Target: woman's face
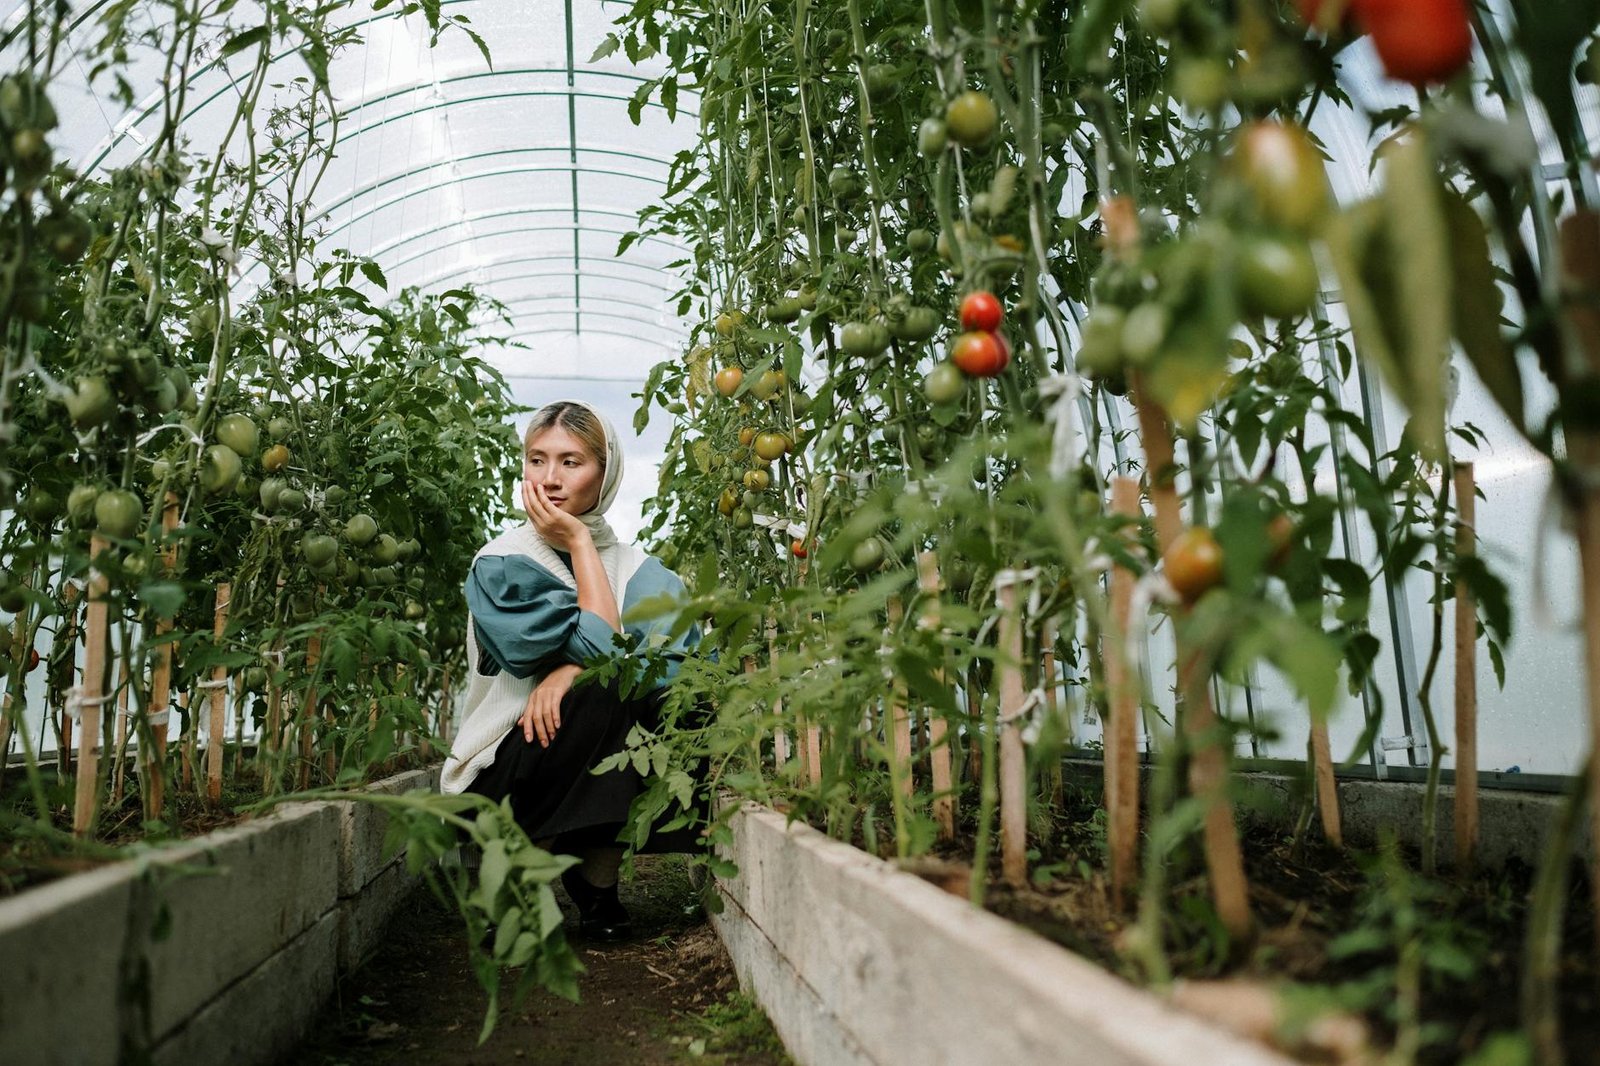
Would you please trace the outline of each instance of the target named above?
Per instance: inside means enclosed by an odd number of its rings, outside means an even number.
[[[550,426],[532,439],[525,454],[523,477],[531,484],[543,487],[549,500],[559,509],[575,516],[587,513],[598,503],[603,481],[603,471],[601,465],[580,440],[562,426]]]

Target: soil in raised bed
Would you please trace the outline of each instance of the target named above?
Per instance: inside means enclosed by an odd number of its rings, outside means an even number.
[[[307,1042],[286,1060],[300,1066],[423,1063],[451,1066],[521,1064],[589,1066],[615,1062],[643,1066],[695,1063],[782,1066],[790,1062],[761,1010],[738,992],[731,960],[699,909],[683,858],[674,856],[639,857],[635,879],[623,883],[622,894],[638,933],[631,942],[614,945],[586,944],[579,940],[569,913],[569,929],[587,971],[580,979],[581,1001],[576,1004],[537,990],[519,1007],[503,1009],[494,1032],[483,1046],[476,1045],[486,1001],[468,963],[461,919],[426,890],[416,891],[393,916],[386,941],[371,960],[342,982],[335,1000],[317,1021]]]
[[[248,767],[242,776],[225,775],[220,803],[213,807],[199,793],[169,784],[165,817],[158,823],[145,822],[136,779],[130,774],[120,804],[102,804],[93,838],[81,841],[71,837],[75,783],[60,777],[53,763],[39,767],[49,814],[47,827],[36,818],[37,801],[24,769],[18,765],[7,768],[0,794],[0,899],[41,884],[127,857],[119,849],[134,843],[152,843],[200,836],[252,817],[247,809],[264,798],[258,770]],[[374,774],[378,778],[422,765],[419,759],[397,759]],[[226,761],[231,766],[234,753],[230,748]]]
[[[1212,908],[1197,840],[1175,850],[1167,863],[1163,932],[1173,978],[1221,979],[1285,993],[1280,1002],[1303,1016],[1322,1015],[1352,1022],[1373,1061],[1394,1047],[1397,960],[1402,927],[1421,952],[1422,1063],[1457,1063],[1520,1027],[1519,1002],[1527,903],[1535,872],[1519,862],[1469,879],[1422,877],[1419,855],[1399,849],[1387,863],[1371,850],[1326,847],[1313,825],[1299,841],[1275,825],[1245,820],[1241,833],[1257,934],[1251,945],[1229,945]],[[990,859],[985,906],[1139,984],[1148,981],[1134,949],[1134,915],[1114,908],[1105,871],[1103,815],[1095,793],[1068,787],[1066,804],[1050,825],[1031,825],[1030,886],[1016,890],[999,882],[999,853]],[[1559,982],[1562,1035],[1571,1062],[1600,1061],[1600,967],[1596,966],[1594,916],[1586,879],[1575,867],[1568,888]],[[976,799],[966,796],[957,839],[903,865],[956,895],[967,896],[974,844]],[[1329,1061],[1325,1049],[1289,1048],[1310,1061]],[[876,832],[880,844],[892,842],[891,832]]]

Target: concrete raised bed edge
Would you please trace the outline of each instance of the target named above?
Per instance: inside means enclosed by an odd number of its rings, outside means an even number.
[[[1246,1066],[1286,1066],[1292,1061],[1175,1008],[1083,958],[861,851],[765,808],[749,803],[734,817],[731,855],[740,874],[718,883],[727,907],[712,920],[735,962],[741,985],[761,1003],[793,1057],[805,1066],[983,1064],[1072,1066],[1160,1066],[1191,1061]]]
[[[40,886],[0,903],[0,1060],[9,1065],[118,1063],[147,1050],[155,1062],[270,1063],[292,1049],[333,990],[338,974],[358,966],[376,946],[392,911],[411,885],[399,859],[380,859],[387,817],[364,803],[332,801],[286,805],[270,814],[150,855]],[[437,787],[436,768],[398,774],[369,788],[390,793]]]
[[[1499,788],[1479,790],[1479,841],[1475,860],[1481,869],[1496,870],[1513,859],[1535,868],[1541,860],[1547,836],[1557,822],[1566,797],[1559,794]],[[1398,842],[1410,848],[1422,847],[1424,787],[1423,783],[1342,778],[1336,782],[1346,843],[1365,848],[1374,847],[1384,833],[1393,833]],[[1283,774],[1249,770],[1232,778],[1241,816],[1286,829],[1293,825],[1298,809],[1294,796],[1306,789],[1305,783]],[[1454,865],[1454,787],[1442,784],[1438,792],[1436,814],[1437,857],[1442,867]],[[1095,760],[1071,759],[1064,764],[1072,780],[1093,791],[1103,785],[1103,765]],[[1579,857],[1588,858],[1593,852],[1593,837],[1585,828],[1576,844]],[[1141,766],[1141,778],[1147,783],[1152,770]],[[1311,833],[1321,833],[1314,821]]]

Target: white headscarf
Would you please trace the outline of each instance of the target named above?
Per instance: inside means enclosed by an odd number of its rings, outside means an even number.
[[[618,539],[613,529],[603,516],[617,498],[623,475],[623,451],[620,438],[610,420],[593,405],[581,400],[561,400],[546,405],[537,411],[531,421],[537,421],[540,412],[551,406],[570,404],[582,407],[593,415],[601,426],[605,442],[604,473],[599,497],[594,507],[584,514],[576,516],[590,530],[592,540],[598,550],[618,543]]]

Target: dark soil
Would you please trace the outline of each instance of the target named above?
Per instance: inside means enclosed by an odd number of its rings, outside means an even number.
[[[37,799],[23,766],[7,767],[0,790],[0,898],[76,873],[127,858],[119,849],[130,844],[177,840],[200,836],[253,817],[247,809],[264,799],[259,770],[247,762],[242,775],[225,774],[220,804],[210,805],[196,789],[183,790],[176,775],[169,781],[165,814],[160,822],[145,822],[137,777],[131,770],[126,775],[123,800],[115,804],[103,801],[92,838],[81,841],[71,836],[75,782],[61,778],[53,760],[39,766],[49,825],[37,821]],[[371,771],[373,781],[421,764],[413,757],[401,757]],[[231,768],[236,754],[230,746],[225,761]]]
[[[309,1065],[420,1063],[458,1066],[499,1064],[664,1066],[688,1062],[780,1066],[790,1063],[761,1011],[739,994],[730,959],[699,909],[684,860],[676,856],[640,857],[635,877],[621,888],[638,934],[633,941],[617,945],[585,945],[577,938],[569,904],[569,930],[588,971],[580,980],[581,1003],[575,1004],[537,990],[521,1006],[503,1008],[494,1033],[481,1047],[476,1044],[487,1002],[468,965],[461,920],[424,889],[413,894],[392,919],[388,941],[368,964],[342,982],[335,1001],[315,1024],[312,1038],[285,1061]]]
[[[1419,1063],[1456,1063],[1520,1028],[1519,998],[1531,870],[1519,865],[1466,879],[1420,875],[1420,856],[1397,849],[1387,861],[1370,851],[1326,847],[1313,826],[1298,843],[1278,827],[1246,821],[1241,834],[1257,935],[1251,944],[1230,944],[1210,903],[1201,853],[1193,840],[1177,848],[1166,863],[1161,944],[1173,978],[1189,978],[1193,990],[1223,990],[1222,1000],[1265,996],[1277,1009],[1281,1031],[1272,1035],[1281,1048],[1310,1061],[1340,1061],[1328,1048],[1297,1044],[1294,1035],[1308,1018],[1335,1019],[1333,1041],[1359,1043],[1362,1054],[1381,1056],[1400,1038],[1399,996],[1400,943],[1409,942],[1421,957]],[[1114,907],[1105,873],[1103,822],[1096,795],[1069,788],[1066,805],[1050,825],[1031,825],[1030,885],[1017,890],[999,882],[999,854],[991,859],[984,906],[1139,984],[1148,982],[1132,913]],[[1571,1062],[1600,1062],[1600,981],[1591,898],[1583,875],[1575,869],[1568,887],[1560,978],[1561,1031]],[[956,895],[967,896],[975,833],[975,797],[964,797],[958,839],[937,845],[932,856],[902,864]],[[1214,998],[1192,1005],[1226,1025]]]

